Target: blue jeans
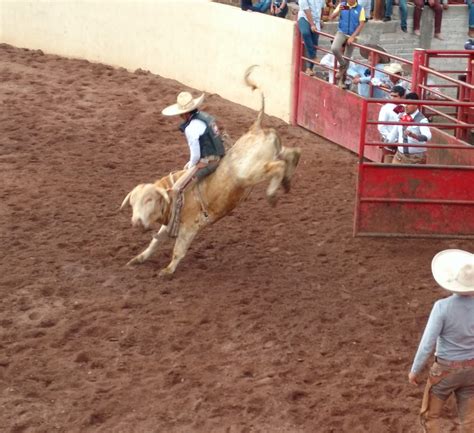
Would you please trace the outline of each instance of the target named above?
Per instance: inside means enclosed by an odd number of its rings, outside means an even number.
[[[258,1],[255,5],[252,4],[252,0],[241,0],[241,9],[243,10],[247,10],[249,9],[256,12],[260,12],[264,13],[268,10],[270,9],[271,4],[271,0],[262,0]]]
[[[298,21],[298,27],[304,42],[306,54],[306,58],[315,59],[317,50],[315,46],[318,46],[319,35],[318,33],[314,33],[311,31],[311,27],[308,21],[304,18],[300,18]],[[313,63],[307,62],[305,68],[313,68]]]
[[[469,11],[469,28],[472,29],[474,28],[474,5],[473,0],[467,0],[467,3]]]
[[[405,30],[407,30],[407,0],[399,0],[399,7],[401,24],[401,28]],[[385,17],[391,17],[392,13],[393,5],[393,0],[385,0]]]

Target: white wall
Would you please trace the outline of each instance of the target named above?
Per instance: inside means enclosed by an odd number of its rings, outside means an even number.
[[[242,77],[246,67],[256,63],[263,66],[255,76],[263,85],[266,97],[266,112],[288,122],[290,112],[294,22],[256,13],[243,12],[238,8],[203,0],[0,0],[0,42],[70,57],[77,57],[134,70],[141,68],[168,78],[172,78],[197,89],[211,93],[216,93],[227,99],[256,109],[259,105],[259,98],[243,85]]]

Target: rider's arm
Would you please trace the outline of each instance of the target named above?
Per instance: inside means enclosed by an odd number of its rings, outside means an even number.
[[[196,119],[192,120],[185,130],[185,134],[190,151],[190,158],[186,166],[188,168],[195,166],[199,161],[201,157],[200,151],[199,138],[205,131],[206,127],[205,123],[200,120]]]

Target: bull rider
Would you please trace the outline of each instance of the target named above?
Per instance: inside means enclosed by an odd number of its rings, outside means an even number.
[[[170,222],[169,235],[172,237],[176,237],[179,231],[180,213],[183,203],[183,193],[188,186],[194,181],[198,181],[211,174],[216,170],[220,160],[225,155],[225,149],[223,140],[214,118],[208,114],[198,109],[204,99],[204,94],[194,99],[190,92],[182,92],[178,94],[176,103],[169,106],[162,110],[162,114],[168,116],[174,116],[179,115],[183,121],[179,128],[185,135],[190,151],[190,157],[184,168],[186,171],[177,181],[174,185],[171,193],[175,198]]]

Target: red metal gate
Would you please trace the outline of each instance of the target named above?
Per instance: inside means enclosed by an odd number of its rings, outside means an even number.
[[[388,101],[362,98],[358,95],[330,84],[323,79],[307,75],[302,72],[302,63],[305,59],[302,55],[302,45],[298,36],[295,53],[295,81],[292,122],[359,154],[359,174],[355,210],[354,235],[359,236],[459,237],[474,238],[474,146],[468,144],[474,125],[474,99],[473,72],[474,52],[462,51],[415,50],[414,63],[391,55],[391,60],[404,64],[412,71],[411,88],[423,97],[429,96],[437,100],[422,100],[418,102],[424,113],[431,120],[430,127],[433,136],[427,147],[427,165],[394,165],[381,163],[381,144],[377,128],[380,104]],[[431,58],[448,58],[467,59],[467,65],[459,70],[442,71],[429,68]],[[436,77],[441,84],[431,85],[428,77]],[[369,67],[373,77],[375,64],[357,62]],[[320,33],[320,44],[324,38],[333,39],[332,35]],[[464,74],[465,82],[451,74]],[[318,47],[319,52],[330,52],[326,49]],[[334,69],[327,68],[331,74]]]
[[[359,170],[354,228],[354,234],[362,236],[454,237],[474,238],[474,151],[474,147],[458,140],[453,136],[435,127],[472,128],[474,125],[453,123],[430,123],[432,139],[427,146],[427,165],[399,165],[371,162],[359,155]],[[364,147],[377,147],[384,144],[379,141],[369,141],[365,139],[366,128],[374,128],[379,122],[368,115],[369,109],[363,108],[361,120],[360,155],[364,153]],[[423,105],[430,104],[437,107],[459,107],[459,103],[442,101],[410,101]],[[370,100],[364,100],[364,107],[377,103]]]

